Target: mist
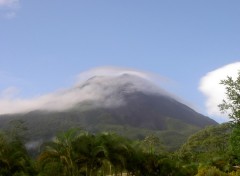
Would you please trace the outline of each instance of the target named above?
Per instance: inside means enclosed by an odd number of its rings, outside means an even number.
[[[123,105],[125,103],[124,99],[122,95],[136,91],[139,91],[151,94],[162,94],[172,96],[172,95],[159,86],[159,82],[163,81],[165,80],[153,74],[137,70],[115,67],[100,67],[80,73],[76,78],[76,82],[69,88],[56,91],[43,95],[30,98],[19,98],[17,88],[11,87],[6,89],[1,92],[0,101],[0,114],[5,114],[24,113],[36,110],[55,111],[63,111],[69,109],[73,107],[77,104],[82,102],[89,101],[94,102],[92,104],[92,108],[99,107],[114,107]]]

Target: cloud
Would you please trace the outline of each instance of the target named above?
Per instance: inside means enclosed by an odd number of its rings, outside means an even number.
[[[19,90],[17,88],[13,87],[10,87],[6,89],[1,92],[0,93],[0,98],[3,99],[9,99],[13,97],[18,94]]]
[[[205,103],[207,110],[208,114],[211,115],[218,116],[220,121],[225,121],[228,119],[226,115],[221,114],[219,110],[218,105],[221,104],[223,99],[226,99],[225,91],[225,87],[219,83],[221,82],[219,81],[226,79],[228,75],[234,79],[236,78],[240,69],[240,62],[236,62],[236,63],[229,64],[217,69],[212,71],[208,73],[203,77],[201,78],[199,86],[199,90],[205,95],[206,99],[206,103]]]
[[[0,15],[5,18],[8,19],[14,18],[16,15],[16,13],[20,6],[20,0],[0,0]]]
[[[19,5],[19,0],[0,0],[0,7],[17,8]]]
[[[78,75],[77,80],[78,83],[82,83],[82,81],[86,81],[85,80],[97,75],[100,76],[108,76],[113,77],[118,76],[124,74],[129,74],[133,75],[149,80],[151,80],[153,76],[153,74],[137,70],[127,68],[115,67],[110,66],[106,67],[101,67],[92,69],[84,72]]]
[[[78,75],[76,83],[71,87],[67,89],[57,91],[44,95],[27,99],[19,98],[17,89],[13,87],[8,88],[0,92],[0,114],[5,114],[22,113],[37,110],[62,111],[68,109],[72,107],[78,103],[87,101],[89,102],[93,102],[92,107],[100,106],[109,107],[119,106],[125,103],[124,100],[123,95],[135,91],[143,91],[147,93],[156,93],[167,94],[167,92],[160,88],[155,84],[157,78],[152,74],[136,70],[123,68],[109,67],[101,67],[84,72]]]

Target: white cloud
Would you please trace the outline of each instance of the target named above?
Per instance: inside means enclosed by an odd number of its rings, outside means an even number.
[[[211,115],[217,116],[221,119],[217,119],[215,120],[221,121],[225,121],[228,119],[227,115],[223,115],[219,110],[218,105],[221,104],[223,99],[226,99],[225,92],[225,87],[219,83],[221,82],[219,81],[226,79],[228,75],[234,79],[236,78],[240,69],[240,62],[236,62],[236,63],[229,64],[217,69],[212,71],[208,73],[203,77],[201,78],[200,82],[199,89],[206,97],[206,103],[205,103],[207,110],[208,114]]]
[[[87,79],[97,75],[100,76],[109,76],[113,77],[118,76],[124,74],[129,74],[133,75],[146,79],[150,80],[153,75],[149,73],[145,72],[144,72],[137,70],[126,68],[114,67],[111,66],[107,67],[101,67],[93,69],[90,70],[82,73],[78,75],[78,83],[81,83]]]
[[[110,67],[102,67],[81,73],[78,77],[77,81],[75,85],[68,89],[57,91],[44,95],[27,99],[19,98],[16,93],[17,93],[16,88],[10,88],[3,90],[0,94],[0,114],[4,114],[21,113],[27,112],[35,110],[39,110],[60,111],[68,109],[72,107],[77,103],[85,101],[94,100],[95,104],[92,106],[102,106],[107,107],[118,106],[124,103],[124,99],[117,89],[121,85],[125,85],[120,87],[122,88],[127,85],[127,89],[120,90],[123,92],[128,93],[132,91],[139,90],[144,91],[150,93],[159,93],[163,94],[167,93],[161,89],[154,84],[152,78],[152,74],[130,69]],[[119,76],[118,80],[115,78]],[[133,75],[130,77],[127,75]]]
[[[20,4],[19,0],[0,0],[0,15],[5,18],[8,19],[14,18],[16,16],[16,12],[19,8],[20,6],[19,2]]]
[[[17,8],[19,5],[19,0],[0,0],[0,7],[15,8]]]

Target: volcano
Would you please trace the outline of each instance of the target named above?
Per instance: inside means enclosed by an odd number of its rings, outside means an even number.
[[[28,130],[28,137],[30,142],[48,140],[55,136],[58,132],[64,131],[70,128],[75,127],[83,129],[95,133],[105,131],[110,131],[134,139],[142,139],[147,135],[154,134],[160,138],[168,150],[176,150],[190,135],[203,128],[209,125],[216,125],[217,122],[201,114],[179,101],[166,91],[147,79],[136,75],[123,73],[116,76],[94,76],[78,84],[71,88],[58,93],[55,98],[50,101],[43,107],[41,106],[30,111],[12,114],[5,114],[0,116],[0,127],[4,129],[11,120],[23,120]]]

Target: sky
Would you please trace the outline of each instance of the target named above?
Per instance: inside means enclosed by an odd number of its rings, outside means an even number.
[[[199,112],[221,122],[229,120],[218,112],[216,106],[224,94],[222,89],[218,87],[219,80],[225,79],[226,75],[236,76],[240,60],[240,0],[204,0],[200,1],[184,0],[180,1],[176,0],[169,1],[123,0],[112,1],[108,0],[97,0],[87,1],[81,0],[63,1],[53,1],[43,0],[39,1],[19,0],[0,0],[0,103],[2,107],[21,100],[29,100],[47,96],[53,93],[73,86],[81,73],[98,68],[117,68],[132,69],[140,73],[151,73],[167,80],[168,85],[163,84],[167,90],[179,97],[190,106]]]

